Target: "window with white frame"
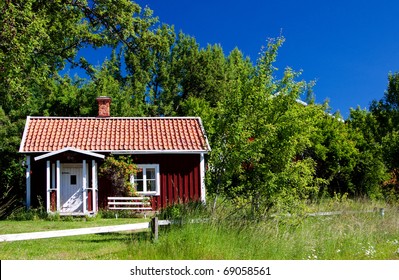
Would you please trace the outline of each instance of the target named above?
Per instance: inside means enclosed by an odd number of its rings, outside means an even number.
[[[138,169],[137,174],[131,176],[131,183],[133,183],[136,189],[137,193],[145,195],[160,195],[160,185],[159,164],[138,164],[137,167]]]

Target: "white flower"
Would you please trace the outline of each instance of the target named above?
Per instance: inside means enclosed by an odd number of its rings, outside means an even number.
[[[309,260],[317,260],[318,258],[316,254],[316,250],[315,249],[311,249],[311,255],[308,255],[307,258]]]
[[[365,249],[365,255],[368,257],[374,257],[375,253],[376,255],[376,251],[374,247],[375,246],[373,246],[369,244],[367,245],[369,245],[367,249]]]

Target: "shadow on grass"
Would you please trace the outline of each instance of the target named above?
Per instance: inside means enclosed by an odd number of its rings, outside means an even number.
[[[125,233],[119,232],[115,233],[99,233],[92,235],[91,235],[90,239],[82,238],[74,238],[74,241],[85,243],[83,242],[96,243],[106,243],[110,242],[119,241],[124,242],[128,244],[133,241],[151,241],[152,237],[151,232],[127,232]]]

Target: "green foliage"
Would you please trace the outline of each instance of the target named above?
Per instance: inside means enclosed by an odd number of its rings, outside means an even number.
[[[383,159],[384,155],[381,144],[378,139],[379,138],[376,131],[378,125],[375,117],[372,113],[357,108],[356,110],[352,110],[348,121],[356,146],[359,151],[358,160],[353,173],[353,180],[357,185],[358,190],[357,195],[359,196],[365,194],[372,198],[381,198],[382,192],[381,184],[389,178],[388,169]]]
[[[379,190],[389,201],[396,202],[399,195],[399,184],[397,180],[399,167],[397,157],[399,149],[398,133],[399,129],[399,73],[390,73],[388,76],[388,84],[387,89],[382,99],[378,101],[374,100],[370,106],[370,112],[361,112],[359,109],[351,112],[352,119],[356,127],[363,133],[366,151],[370,160],[373,156],[375,161],[380,167],[373,170],[381,172],[384,168],[389,175],[383,178],[383,187]]]
[[[47,213],[42,211],[41,209],[31,209],[27,210],[24,208],[20,208],[15,210],[14,210],[12,214],[10,214],[7,218],[8,220],[19,221],[24,221],[35,220],[46,219],[47,217]]]
[[[12,210],[21,206],[21,202],[24,192],[24,168],[21,163],[23,159],[21,155],[16,154],[21,139],[19,133],[23,127],[23,121],[12,122],[0,105],[0,183],[0,219],[4,218],[12,212]]]
[[[296,157],[311,145],[310,136],[312,132],[312,121],[307,110],[295,100],[304,92],[308,90],[309,84],[294,81],[298,74],[289,69],[286,70],[282,79],[277,82],[274,78],[274,70],[273,63],[276,58],[278,49],[283,42],[284,38],[279,38],[275,41],[270,41],[267,48],[254,68],[249,65],[235,52],[231,54],[231,75],[236,78],[231,80],[229,94],[224,96],[216,109],[218,119],[215,123],[215,135],[210,137],[212,149],[210,160],[212,167],[209,174],[213,192],[217,195],[222,194],[236,201],[240,207],[250,207],[252,217],[262,217],[281,210],[291,212],[300,211],[296,204],[305,199],[312,193],[317,191],[314,180],[314,164],[312,159],[300,159]]]
[[[399,129],[399,73],[390,73],[388,76],[388,86],[383,98],[378,101],[374,100],[370,106],[370,110],[374,117],[376,118],[378,125],[377,127],[378,135],[376,135],[377,139],[380,139],[386,135],[391,131]]]
[[[7,215],[6,219],[8,220],[15,221],[35,221],[42,220],[53,221],[57,221],[61,220],[59,213],[48,213],[43,204],[42,198],[38,197],[39,207],[35,208],[26,209],[25,207],[18,206],[15,208],[11,209],[11,214]]]
[[[99,173],[100,176],[103,176],[110,180],[111,184],[114,189],[115,196],[136,196],[136,189],[132,184],[130,180],[131,176],[137,173],[137,166],[133,162],[131,158],[126,156],[120,156],[116,159],[112,154],[105,159],[104,163],[100,166]]]

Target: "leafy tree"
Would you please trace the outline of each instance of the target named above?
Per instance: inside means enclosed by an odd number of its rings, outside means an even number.
[[[152,116],[160,114],[158,104],[159,96],[162,89],[162,85],[168,78],[167,60],[170,55],[170,48],[174,41],[174,34],[172,29],[165,25],[158,29],[153,30],[153,25],[157,22],[152,22],[152,25],[147,25],[140,35],[129,39],[134,47],[125,50],[125,59],[132,99],[132,105],[136,110],[138,115],[146,116],[144,115]]]
[[[376,136],[379,136],[378,140],[380,140],[386,135],[392,131],[399,129],[399,73],[390,73],[388,76],[388,86],[383,98],[379,101],[373,100],[370,106],[370,111],[376,119],[378,124],[377,128],[378,130]]]
[[[50,83],[51,76],[61,69],[67,59],[72,59],[76,53],[77,49],[88,32],[88,28],[83,23],[79,23],[81,19],[80,12],[72,6],[65,5],[64,1],[38,1],[34,0],[22,1],[4,1],[0,3],[0,20],[1,24],[0,37],[0,105],[3,109],[13,120],[30,112],[30,106],[35,106],[30,100],[32,88],[44,87]]]
[[[384,184],[384,193],[392,200],[399,200],[399,183],[397,180],[399,173],[399,163],[397,159],[398,158],[399,146],[398,136],[399,130],[399,73],[390,73],[388,76],[388,86],[383,98],[378,101],[374,100],[370,107],[370,111],[375,121],[367,128],[374,133],[374,137],[382,151],[382,156],[385,166],[389,170],[391,179]]]
[[[25,181],[23,175],[24,169],[21,158],[15,155],[15,148],[20,144],[20,138],[18,134],[24,124],[23,122],[11,122],[11,121],[0,106],[0,153],[1,157],[0,164],[0,180],[1,184],[0,193],[0,218],[4,218],[9,214],[11,210],[17,208],[21,203],[22,197],[18,188],[23,185]]]
[[[314,174],[314,163],[312,159],[296,160],[296,155],[300,154],[310,143],[309,134],[312,120],[307,117],[307,110],[303,110],[296,100],[308,87],[307,83],[294,81],[298,74],[287,68],[281,80],[276,80],[273,75],[274,71],[273,63],[276,58],[278,49],[283,42],[283,38],[279,38],[275,41],[271,41],[255,67],[250,66],[237,51],[232,52],[229,63],[235,66],[226,72],[229,77],[227,84],[228,92],[218,104],[216,115],[218,119],[215,123],[215,138],[211,138],[212,150],[210,161],[211,167],[209,173],[211,184],[215,187],[212,191],[216,194],[223,194],[235,201],[238,206],[250,205],[250,214],[255,217],[263,217],[271,212],[291,212],[296,210],[301,203],[311,192],[315,191]]]
[[[380,198],[383,193],[382,186],[383,182],[388,179],[388,170],[384,163],[382,145],[377,140],[377,121],[373,114],[365,110],[358,108],[355,110],[351,110],[348,122],[353,138],[352,138],[359,152],[357,162],[352,175],[352,180],[356,186],[356,190],[355,195],[359,196],[366,195],[372,198]]]

